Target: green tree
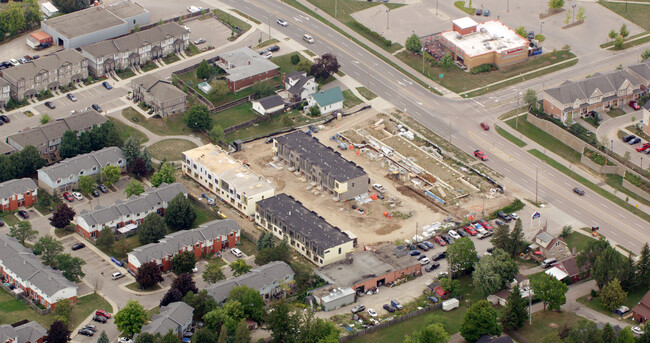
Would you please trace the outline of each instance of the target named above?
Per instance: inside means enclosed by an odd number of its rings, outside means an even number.
[[[61,321],[67,325],[69,324],[70,317],[72,312],[72,303],[70,299],[63,299],[58,301],[54,311],[55,316],[55,320]]]
[[[565,238],[569,236],[570,235],[572,230],[572,226],[570,225],[566,225],[562,227],[562,230],[560,236],[561,238]]]
[[[268,82],[257,82],[250,88],[252,89],[252,93],[256,95],[261,98],[269,96],[275,94],[275,90],[273,86]]]
[[[67,324],[57,320],[55,320],[50,326],[47,337],[47,343],[66,343],[70,341],[70,331],[67,327]]]
[[[577,325],[570,328],[568,335],[564,338],[564,342],[569,343],[582,343],[586,342],[595,343],[602,343],[602,335],[595,322],[587,321],[589,320],[580,319]]]
[[[243,259],[240,258],[230,264],[230,268],[234,275],[235,276],[237,276],[250,272],[250,271],[252,267],[246,263]]]
[[[415,331],[412,335],[406,337],[403,343],[445,343],[449,341],[450,336],[445,330],[443,325],[439,323],[433,323],[426,326],[423,330],[419,331]]]
[[[113,247],[115,242],[115,233],[113,229],[107,226],[104,226],[99,233],[99,236],[96,241],[96,245],[110,251]]]
[[[535,90],[529,88],[524,92],[523,96],[524,104],[525,102],[530,109],[535,109],[537,106],[537,102],[538,100],[537,95]]]
[[[451,55],[447,53],[443,57],[440,62],[440,67],[447,70],[453,66],[454,61]]]
[[[213,310],[218,307],[213,297],[204,289],[196,293],[190,291],[183,297],[183,301],[189,305],[194,308],[194,317],[196,320],[200,320],[209,312]]]
[[[221,269],[221,267],[218,263],[214,263],[210,262],[207,266],[205,270],[202,274],[203,280],[210,284],[215,283],[218,281],[225,279],[225,276]]]
[[[212,89],[210,90],[210,94],[218,98],[220,98],[224,96],[230,92],[230,90],[225,80],[217,80],[211,84]]]
[[[223,128],[222,129],[220,125],[214,125],[208,134],[213,141],[218,144],[223,138],[224,137]]]
[[[97,341],[97,343],[109,343],[109,339],[105,331],[103,329],[100,334],[100,336]],[[58,304],[57,305],[58,307]]]
[[[126,139],[122,148],[122,151],[125,157],[129,169],[132,167],[136,159],[141,156],[141,144],[139,140],[132,136],[131,136]]]
[[[640,56],[642,61],[646,61],[646,60],[650,59],[650,49],[647,49],[643,51]]]
[[[58,206],[56,210],[50,218],[49,220],[50,224],[56,228],[62,229],[68,226],[75,217],[76,213],[67,203],[63,203]]]
[[[602,288],[600,292],[601,302],[608,310],[613,311],[620,307],[623,303],[627,297],[627,293],[623,290],[619,281],[617,278],[615,278]]]
[[[30,221],[20,221],[19,223],[11,227],[10,230],[9,236],[16,238],[22,245],[25,245],[25,241],[35,239],[39,231],[33,230]]]
[[[623,24],[620,29],[619,32],[620,36],[624,38],[628,37],[629,33],[628,29],[627,28],[626,24]]]
[[[497,313],[486,300],[480,300],[471,306],[466,313],[461,326],[460,331],[462,337],[469,342],[476,342],[482,335],[500,335],[501,329],[497,321]]]
[[[263,265],[275,261],[282,261],[288,264],[292,263],[291,262],[292,256],[291,257],[292,252],[290,247],[285,241],[281,241],[277,246],[266,247],[259,250],[257,254],[255,254],[255,263],[259,265]]]
[[[132,196],[133,195],[139,195],[145,191],[145,188],[143,184],[138,181],[134,179],[133,179],[126,185],[125,190],[125,191],[127,198]]]
[[[191,343],[217,343],[217,335],[213,332],[206,328],[202,328],[198,330],[197,330],[191,338]]]
[[[581,6],[582,7],[579,7],[577,11],[576,18],[578,21],[582,21],[586,19],[585,12],[585,8]]]
[[[522,327],[528,318],[528,312],[526,299],[522,299],[519,287],[515,286],[512,290],[511,294],[508,297],[505,310],[499,319],[504,330],[514,331]]]
[[[161,338],[160,343],[180,343],[181,341],[178,336],[174,333],[172,329],[171,329]]]
[[[33,251],[35,255],[40,255],[42,260],[44,264],[50,266],[54,266],[56,261],[56,256],[64,251],[62,243],[48,234],[47,235],[40,237],[38,241],[33,245]]]
[[[636,264],[631,252],[628,254],[628,258],[624,260],[620,270],[618,274],[618,277],[620,281],[621,286],[624,290],[628,291],[636,287],[636,280],[637,282],[636,273],[637,273]]]
[[[81,175],[79,178],[78,187],[81,192],[87,195],[91,194],[93,190],[95,190],[97,184],[95,179],[93,176],[89,176]]]
[[[309,110],[309,115],[313,117],[316,117],[320,115],[321,114],[320,110],[317,105],[313,105]]]
[[[148,289],[154,286],[158,282],[162,281],[161,271],[156,262],[153,261],[142,264],[138,270],[136,276],[136,281],[140,285],[140,289]]]
[[[266,248],[273,248],[275,245],[273,233],[265,231],[260,235],[256,244],[256,248],[258,251],[263,249]]]
[[[175,173],[175,167],[170,163],[167,162],[162,165],[160,169],[152,175],[151,182],[154,187],[159,187],[163,183],[170,184],[175,182],[176,180],[174,173]]]
[[[193,223],[196,218],[196,214],[190,200],[182,194],[179,194],[170,201],[165,213],[165,221],[168,227],[174,230],[182,230],[191,228]]]
[[[32,145],[27,145],[21,152],[12,154],[12,156],[15,155],[20,156],[21,163],[22,169],[22,175],[27,176],[34,174],[36,171],[44,166],[46,162],[45,160],[38,150]]]
[[[491,242],[495,248],[500,249],[504,251],[511,251],[510,238],[510,230],[509,226],[504,224],[505,225],[498,225],[494,230],[493,239],[492,237]]]
[[[523,229],[523,224],[520,218],[518,218],[515,223],[514,227],[510,234],[511,248],[513,249],[509,253],[514,256],[520,253],[525,247],[525,243]]]
[[[50,122],[51,120],[51,118],[48,114],[44,113],[41,115],[40,121],[41,125],[44,125]]]
[[[88,153],[92,151],[92,136],[90,132],[91,131],[85,131],[80,134],[78,141],[78,152],[79,154],[83,154]]]
[[[85,274],[82,270],[82,266],[86,264],[84,260],[78,257],[74,257],[69,254],[60,254],[56,256],[56,264],[58,268],[62,273],[64,277],[73,282],[80,278],[84,278]]]
[[[482,295],[487,296],[504,288],[508,282],[512,280],[518,272],[517,264],[510,258],[509,254],[499,248],[493,250],[492,255],[485,256],[479,260],[472,275],[473,282],[476,288]]]
[[[114,322],[118,329],[129,336],[139,333],[147,318],[147,313],[143,306],[138,302],[134,300],[128,300],[126,305],[115,314],[114,318]]]
[[[116,183],[120,180],[121,176],[121,171],[119,167],[111,165],[110,165],[108,166],[107,166],[102,169],[101,178],[102,182],[108,187],[109,187]]]
[[[580,254],[578,254],[576,262],[581,269],[585,269],[590,270],[594,265],[596,260],[604,250],[611,247],[609,243],[605,238],[601,236],[598,240],[588,240],[586,246]]]
[[[196,70],[196,75],[198,79],[203,80],[210,78],[213,72],[213,68],[204,58],[199,64],[197,69]]]
[[[613,29],[611,29],[608,34],[608,37],[613,40],[614,39],[618,36],[618,33]]]
[[[226,330],[221,330],[218,337],[217,343],[227,343],[227,334]]]
[[[541,278],[532,279],[532,287],[537,297],[543,301],[544,311],[548,308],[550,310],[560,310],[561,306],[566,303],[566,297],[565,295],[568,290],[568,286],[564,283],[554,277],[544,273]]]
[[[68,13],[78,11],[89,7],[89,2],[86,0],[53,0],[52,2],[60,11],[64,13]]]
[[[297,70],[307,72],[309,72],[311,68],[312,62],[306,59],[302,59],[297,65]]]
[[[143,245],[150,243],[157,242],[166,235],[166,228],[165,223],[162,217],[156,213],[149,213],[144,219],[138,231],[138,236],[139,240]]]
[[[515,31],[517,34],[523,37],[527,37],[527,32],[524,26],[520,26],[516,28]]]
[[[230,290],[228,299],[239,302],[243,306],[243,310],[246,317],[250,318],[257,322],[262,322],[265,313],[264,308],[264,301],[257,290],[246,286],[237,286]]]
[[[626,327],[618,333],[618,343],[633,343],[635,342],[634,335],[631,330],[631,327],[627,326],[629,327]]]
[[[623,37],[619,35],[619,36],[616,37],[614,41],[614,47],[617,49],[622,49],[625,41]]]
[[[475,246],[472,240],[468,237],[464,237],[456,240],[455,243],[447,248],[447,259],[451,264],[452,270],[460,271],[472,269],[474,265],[478,260],[476,251]]]
[[[212,118],[210,115],[207,107],[203,105],[194,105],[188,110],[184,116],[184,119],[187,126],[193,130],[198,131],[209,130],[212,126]]]
[[[650,248],[647,241],[642,248],[641,252],[635,266],[636,268],[636,285],[642,287],[646,290],[650,285]]]
[[[613,247],[609,246],[603,250],[596,260],[592,269],[592,275],[596,281],[599,288],[601,289],[612,280],[618,277],[624,262],[622,255],[616,251]]]
[[[422,48],[422,44],[419,37],[416,34],[412,34],[412,35],[408,37],[405,43],[405,48],[413,53],[420,53]]]
[[[191,273],[196,264],[196,258],[193,252],[189,251],[185,251],[172,257],[171,262],[172,269],[174,273],[179,274],[187,273]]]
[[[606,323],[602,329],[602,341],[605,342],[616,342],[617,340],[617,335],[614,330],[611,324],[607,323]]]
[[[552,9],[559,9],[563,7],[565,3],[564,0],[549,0],[548,5],[549,8]]]
[[[58,151],[62,159],[73,157],[78,154],[78,146],[77,131],[68,130],[64,134],[61,140],[61,143]]]
[[[165,294],[161,300],[159,306],[166,306],[174,302],[182,301],[183,297],[183,296],[179,290],[174,288],[170,288]]]
[[[267,327],[271,332],[272,342],[276,343],[285,342],[293,342],[298,333],[299,327],[299,320],[298,315],[294,312],[289,304],[284,301],[271,305],[271,309],[267,314],[265,322]]]
[[[459,295],[460,291],[460,283],[458,280],[450,278],[451,277],[444,277],[439,279],[440,285],[442,288],[450,293],[450,297],[456,297]]]
[[[241,319],[237,325],[234,338],[233,343],[247,343],[251,341],[251,336],[245,319]]]
[[[313,311],[310,310],[304,311],[298,316],[299,320],[299,333],[297,337],[297,342],[308,342],[331,343],[339,342],[338,338],[340,333],[335,324],[331,321],[315,317]]]
[[[298,53],[293,53],[290,58],[291,64],[296,65],[301,61],[300,57]]]
[[[153,335],[147,332],[142,332],[144,333],[139,334],[137,338],[134,341],[134,343],[157,343],[156,341],[156,337]]]

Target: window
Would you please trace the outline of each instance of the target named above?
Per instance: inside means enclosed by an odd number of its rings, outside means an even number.
[[[338,254],[341,254],[342,253],[342,249],[340,248],[338,248]]]
[[[122,158],[121,160],[120,158],[117,163],[120,164],[124,163],[123,162]]]

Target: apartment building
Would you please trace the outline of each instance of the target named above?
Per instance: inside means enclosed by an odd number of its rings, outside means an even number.
[[[84,210],[75,217],[75,221],[77,225],[77,232],[88,239],[98,237],[100,232],[105,226],[111,228],[121,234],[128,234],[130,230],[135,230],[141,224],[145,217],[151,213],[156,213],[163,216],[170,201],[180,193],[187,197],[188,191],[181,183],[175,183],[169,184],[163,183],[157,188],[147,188],[144,193],[138,195],[134,195],[123,201],[118,201],[111,206],[107,207],[98,206],[92,210]]]
[[[166,236],[157,243],[152,243],[139,247],[128,253],[128,268],[135,273],[142,264],[152,262],[156,262],[160,267],[162,271],[167,271],[171,270],[171,258],[180,253],[186,251],[191,251],[198,258],[206,254],[214,254],[226,248],[233,248],[240,240],[240,233],[241,229],[237,222],[231,219],[212,221],[204,224],[195,229],[189,230],[182,230]]]
[[[1,71],[0,74],[10,85],[10,96],[16,100],[20,100],[33,97],[42,91],[55,90],[72,82],[78,82],[88,77],[88,60],[83,55],[75,50],[64,50],[42,57],[31,62],[12,67]]]
[[[0,212],[5,211],[13,211],[22,206],[28,207],[37,202],[37,198],[38,188],[35,182],[30,178],[23,178],[21,179],[15,179],[0,183]]]
[[[337,152],[331,148],[324,145],[303,131],[295,131],[285,135],[276,137],[275,136],[272,149],[276,158],[282,160],[287,166],[289,171],[295,171],[306,177],[309,182],[314,182],[328,191],[333,195],[341,200],[348,200],[367,192],[370,180],[366,172],[360,167],[344,158]]]
[[[227,299],[232,289],[238,286],[246,286],[257,290],[263,299],[272,299],[275,295],[284,292],[283,286],[293,280],[295,274],[288,264],[282,261],[276,261],[251,269],[249,272],[234,278],[223,280],[205,287],[209,295],[213,297],[218,304],[224,303]]]
[[[38,186],[51,195],[55,192],[60,193],[71,190],[78,186],[79,176],[86,175],[84,176],[100,174],[103,168],[110,165],[117,166],[124,172],[126,169],[126,160],[120,148],[116,147],[107,147],[100,150],[76,156],[72,158],[65,159],[53,165],[42,168],[38,170]]]
[[[31,250],[21,245],[19,241],[14,238],[7,235],[0,235],[0,274],[4,276],[4,283],[15,286],[26,297],[48,309],[54,308],[57,302],[63,299],[70,299],[73,304],[76,304],[77,298],[77,285],[63,277],[62,273],[42,264],[39,258],[33,254]]]
[[[251,86],[257,82],[266,80],[279,75],[279,67],[264,57],[249,48],[245,47],[221,54],[219,56],[215,63],[227,73],[226,79],[230,92],[236,92],[244,88]]]
[[[101,41],[81,47],[81,52],[87,59],[90,73],[98,77],[114,70],[121,70],[135,66],[142,65],[150,61],[183,51],[189,44],[189,31],[175,22],[155,26],[149,29],[137,32],[110,40]]]
[[[150,322],[143,326],[141,330],[142,333],[146,332],[154,335],[159,334],[162,336],[166,335],[170,330],[177,336],[181,337],[190,326],[192,322],[193,316],[194,308],[182,301],[180,301],[171,303],[166,306],[161,306],[158,314],[154,314]]]
[[[101,125],[108,120],[102,115],[93,109],[89,109],[49,123],[44,125],[29,129],[22,130],[22,131],[7,137],[7,143],[17,151],[22,151],[26,146],[31,145],[35,147],[42,154],[46,154],[58,150],[63,136],[66,131],[77,131],[77,135],[90,130],[94,127]]]
[[[188,151],[183,152],[183,162],[182,169],[184,174],[197,182],[206,189],[247,216],[253,216],[255,212],[255,203],[266,198],[272,197],[275,193],[275,186],[262,177],[257,175],[241,163],[230,156],[220,148],[212,144],[208,144]]]
[[[47,330],[35,321],[29,321],[15,326],[6,324],[0,324],[0,342],[9,343],[43,343],[47,337]]]
[[[354,240],[338,228],[331,225],[323,218],[314,212],[309,210],[291,196],[282,193],[257,202],[256,207],[255,222],[264,229],[273,233],[279,240],[285,240],[296,251],[318,266],[323,266],[344,259],[347,253],[354,251]]]
[[[154,113],[163,117],[184,111],[187,105],[187,94],[180,90],[170,82],[161,79],[154,75],[148,74],[132,81],[131,86],[133,90],[133,98],[137,101],[143,101],[153,109]]]

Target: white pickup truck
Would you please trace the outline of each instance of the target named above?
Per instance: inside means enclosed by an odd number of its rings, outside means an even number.
[[[383,194],[386,191],[384,187],[380,184],[373,184],[373,189],[374,189],[378,192]]]

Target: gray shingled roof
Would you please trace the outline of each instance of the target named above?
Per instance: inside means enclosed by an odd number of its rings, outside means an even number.
[[[11,271],[24,281],[29,281],[37,288],[49,297],[61,290],[70,287],[77,288],[76,284],[66,279],[60,271],[56,271],[47,266],[43,265],[38,257],[33,254],[32,251],[23,246],[14,238],[7,235],[0,235],[0,263],[7,269]]]
[[[262,106],[265,110],[268,110],[274,108],[278,106],[284,105],[284,101],[281,96],[277,95],[273,95],[257,100]]]
[[[47,336],[47,330],[40,325],[40,324],[35,321],[32,321],[16,327],[15,328],[18,334],[18,343],[24,343],[28,342],[35,343],[40,339]]]
[[[226,78],[232,82],[248,78],[252,76],[267,72],[273,70],[280,68],[270,61],[249,48],[244,47],[222,54],[218,57],[227,63],[220,63],[220,65],[227,73]]]
[[[10,153],[12,153],[16,151],[16,149],[3,141],[1,141],[0,144],[0,155],[6,155]]]
[[[111,206],[106,208],[99,206],[92,211],[84,210],[77,216],[82,218],[90,225],[98,225],[100,229],[107,223],[129,214],[133,215],[159,208],[159,204],[163,202],[169,203],[177,194],[187,194],[188,192],[184,185],[177,183],[168,184],[164,183],[157,188],[149,188],[143,193],[139,195],[133,195],[125,201],[118,201]]]
[[[134,84],[138,85],[144,89],[156,99],[160,101],[164,101],[181,97],[186,95],[185,93],[176,87],[171,83],[167,81],[163,80],[152,74],[149,74],[142,77],[136,79],[132,81]]]
[[[71,63],[76,64],[84,60],[85,58],[81,53],[73,49],[56,52],[40,58],[29,63],[22,64],[3,70],[3,74],[15,80],[19,80],[21,78],[32,79],[39,74],[56,70]],[[50,82],[55,81],[50,79]]]
[[[630,66],[627,67],[628,69],[644,79],[648,83],[650,83],[650,61],[645,62],[647,63],[643,63]]]
[[[575,82],[573,81],[567,81],[556,87],[544,90],[547,95],[555,99],[562,104],[571,105],[578,99],[582,102],[586,101],[594,92],[597,88],[603,94],[617,91],[623,85],[625,81],[629,81],[635,88],[644,83],[640,78],[625,70],[619,70],[614,72],[606,74],[597,74],[593,75],[589,78]]]
[[[237,222],[231,219],[217,220],[206,223],[193,230],[184,230],[176,232],[166,236],[157,243],[151,243],[137,248],[129,253],[129,259],[132,256],[142,264],[155,260],[159,260],[164,257],[177,254],[180,249],[187,246],[191,246],[200,241],[202,242],[215,239],[217,237],[227,235],[234,231],[238,233],[241,229]]]
[[[30,178],[24,178],[20,179],[16,179],[0,183],[0,199],[8,198],[15,194],[23,194],[30,190],[36,190],[37,186],[35,182]]]
[[[539,239],[546,244],[550,243],[554,238],[554,237],[545,231],[540,231],[535,237],[535,239]]]
[[[115,39],[102,41],[81,47],[82,50],[97,58],[122,52],[132,51],[140,47],[151,44],[157,44],[169,38],[182,36],[187,30],[175,22],[171,22],[162,25],[158,25],[149,29],[120,37]]]
[[[160,312],[152,317],[152,321],[142,327],[141,332],[145,332],[153,334],[159,333],[164,336],[170,329],[176,333],[179,327],[184,325],[192,319],[194,308],[184,302],[174,302],[160,308]]]
[[[291,230],[303,237],[305,241],[298,239],[307,246],[314,246],[319,248],[323,251],[352,240],[349,236],[338,228],[333,226],[314,212],[309,210],[289,195],[283,193],[261,200],[256,203],[257,206],[280,220],[287,228],[287,232]]]
[[[330,147],[325,146],[315,138],[313,138],[306,133],[298,130],[282,136],[276,137],[275,140],[300,156],[300,158],[305,160],[321,169],[325,173],[331,176],[341,183],[367,174],[365,171],[354,163],[345,159],[337,152]]]
[[[55,181],[59,179],[69,178],[72,175],[79,175],[80,170],[91,171],[93,167],[104,168],[108,163],[115,164],[120,160],[125,158],[120,148],[116,147],[107,147],[100,150],[76,156],[76,157],[65,159],[53,165],[39,169],[39,172],[42,172],[49,176],[51,180]]]
[[[256,268],[251,269],[251,271],[238,277],[220,281],[214,284],[207,286],[205,289],[215,300],[218,303],[224,302],[227,298],[230,292],[234,287],[243,285],[250,287],[259,291],[267,286],[272,284],[277,281],[283,280],[290,275],[293,277],[294,273],[290,266],[284,262],[280,261],[275,261]]]
[[[306,72],[291,71],[287,76],[287,79],[291,80],[291,83],[295,82],[293,86],[292,86],[287,90],[291,95],[296,95],[301,93],[306,82],[315,77],[311,76],[308,76]]]

